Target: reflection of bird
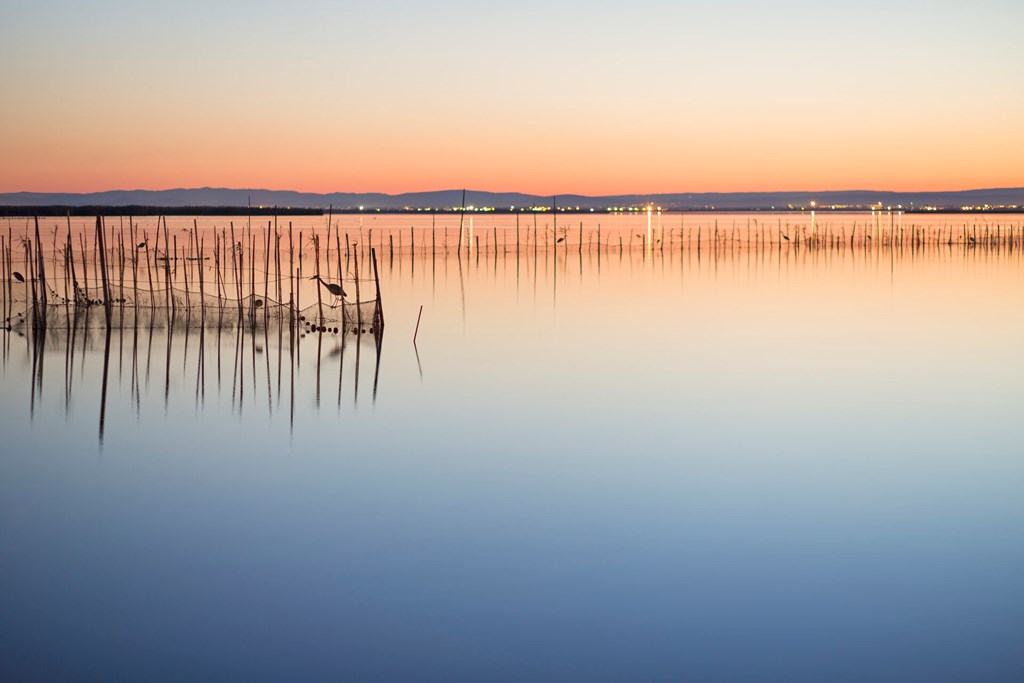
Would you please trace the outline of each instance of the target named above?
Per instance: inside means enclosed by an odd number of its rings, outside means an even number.
[[[330,293],[336,298],[335,306],[338,299],[343,299],[347,297],[347,295],[340,284],[328,283],[321,279],[319,275],[314,275],[310,280],[316,280]]]
[[[12,274],[15,280],[19,282],[25,282],[25,278],[24,277],[20,272],[14,271]]]

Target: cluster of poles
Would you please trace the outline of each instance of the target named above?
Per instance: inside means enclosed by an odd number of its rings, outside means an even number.
[[[897,225],[891,215],[887,227],[880,213],[869,222],[834,225],[827,222],[819,226],[812,215],[809,225],[784,223],[782,218],[771,220],[748,219],[745,226],[734,220],[727,226],[714,219],[707,224],[670,226],[660,223],[655,228],[649,219],[646,231],[642,227],[602,229],[602,224],[586,228],[583,221],[561,224],[538,226],[535,214],[532,225],[522,227],[518,213],[513,230],[492,226],[481,230],[461,223],[449,241],[449,229],[421,228],[387,230],[387,244],[380,235],[380,247],[392,260],[396,254],[454,254],[458,256],[485,253],[519,254],[525,251],[623,253],[639,248],[645,251],[671,249],[717,250],[725,248],[748,249],[867,249],[914,250],[932,246],[962,246],[995,249],[1019,249],[1024,247],[1024,229],[1018,225],[986,225],[902,226],[902,217]]]
[[[727,223],[702,214],[694,226],[692,215],[648,213],[631,217],[629,223],[585,224],[579,215],[554,212],[543,217],[552,223],[538,226],[538,214],[514,214],[514,224],[476,228],[473,215],[460,215],[457,229],[437,226],[433,214],[425,227],[362,227],[362,217],[354,240],[327,212],[326,235],[322,228],[278,229],[276,219],[254,229],[249,219],[236,229],[235,222],[202,230],[194,218],[190,227],[169,228],[165,217],[145,229],[130,217],[114,222],[97,216],[94,231],[73,228],[69,215],[65,234],[54,225],[51,244],[44,244],[38,219],[34,219],[21,234],[0,235],[5,325],[23,324],[39,328],[64,317],[70,326],[81,310],[101,306],[107,325],[123,324],[123,312],[167,317],[168,325],[183,315],[204,324],[211,310],[219,322],[233,318],[253,325],[273,321],[313,332],[381,332],[384,324],[377,253],[386,253],[391,262],[405,255],[455,255],[460,259],[475,254],[546,254],[631,252],[639,248],[646,254],[670,251],[797,251],[885,250],[896,254],[941,248],[1020,250],[1024,245],[1024,229],[1018,224],[982,224],[904,225],[902,212],[877,211],[859,221],[819,221],[813,210],[791,223],[792,216],[753,215]],[[360,277],[360,266],[369,261],[373,278]]]
[[[313,263],[303,264],[303,232],[296,236],[290,222],[286,233],[269,223],[264,231],[243,225],[236,236],[235,224],[213,231],[211,240],[194,219],[192,227],[171,233],[164,218],[158,219],[154,233],[139,228],[129,216],[128,225],[108,226],[104,218],[97,216],[90,246],[85,230],[74,231],[69,215],[63,243],[58,242],[58,230],[55,226],[50,251],[43,242],[38,218],[33,218],[33,230],[20,237],[16,252],[14,230],[0,236],[0,268],[4,286],[5,328],[21,322],[38,330],[63,317],[70,327],[82,310],[101,307],[107,326],[123,324],[126,308],[137,317],[145,311],[152,317],[164,314],[170,327],[177,318],[197,316],[197,321],[204,326],[209,313],[222,322],[232,313],[250,324],[276,322],[320,332],[329,330],[382,333],[384,324],[376,250],[369,249],[373,280],[360,280],[360,250],[347,242],[342,250],[340,234],[335,233],[336,274],[331,274],[330,226],[327,233],[326,263],[322,263],[321,237],[315,233],[310,237]],[[316,300],[304,309],[299,284],[305,280],[315,280]],[[347,292],[325,302],[324,294],[344,293],[342,282],[349,284],[354,301]],[[364,285],[373,282],[373,295],[364,299]],[[312,275],[303,272],[311,264]],[[179,246],[179,233],[186,232]],[[20,297],[24,307],[15,307]]]

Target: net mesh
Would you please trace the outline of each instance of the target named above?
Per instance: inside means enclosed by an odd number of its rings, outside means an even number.
[[[176,327],[229,326],[242,322],[258,326],[270,324],[292,324],[327,327],[362,332],[378,331],[382,324],[381,308],[377,299],[350,301],[346,299],[314,300],[299,307],[289,303],[254,295],[232,298],[177,289],[121,291],[115,289],[111,294],[111,317],[109,324],[114,327],[131,327],[138,325],[157,327],[172,325]],[[57,328],[75,325],[107,325],[105,306],[101,299],[91,298],[95,293],[77,292],[67,299],[51,291],[45,306],[37,302],[34,308],[29,294],[15,290],[9,300],[0,298],[0,306],[6,327],[14,328],[45,319],[46,326]]]

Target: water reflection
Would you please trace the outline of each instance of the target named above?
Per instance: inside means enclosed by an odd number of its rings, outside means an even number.
[[[171,324],[157,327],[151,317],[149,324],[124,327],[91,325],[87,315],[66,328],[50,326],[24,332],[32,378],[29,397],[30,417],[34,418],[37,406],[44,398],[44,388],[53,384],[51,374],[62,374],[64,414],[69,415],[76,402],[80,408],[95,405],[98,413],[98,435],[101,445],[108,422],[108,393],[126,394],[138,417],[143,403],[159,399],[165,408],[189,399],[199,411],[206,405],[208,373],[217,400],[229,399],[232,413],[240,417],[264,414],[269,418],[287,409],[290,427],[294,428],[296,390],[302,391],[304,382],[313,382],[315,406],[319,410],[327,377],[337,376],[336,406],[359,403],[364,348],[373,355],[371,387],[363,383],[362,397],[376,403],[379,387],[383,329],[375,333],[308,332],[283,324],[225,324],[192,326],[188,320],[171,320]],[[20,362],[12,353],[10,333],[4,344],[4,367]],[[345,393],[346,369],[351,379],[351,394]],[[53,368],[54,357],[63,357],[62,369]],[[80,382],[82,377],[97,377],[98,384]],[[304,376],[301,372],[303,362],[312,367]],[[126,418],[115,414],[115,421]]]
[[[7,593],[0,629],[0,669],[19,681],[52,663],[95,679],[384,680],[559,680],[586,678],[665,680],[956,680],[967,670],[993,680],[1016,680],[1021,667],[1016,627],[1024,611],[1019,520],[1024,518],[1021,403],[1024,263],[1018,241],[957,242],[939,222],[921,240],[905,222],[903,242],[875,245],[875,224],[858,219],[855,241],[819,214],[812,226],[761,221],[736,239],[746,220],[678,224],[663,217],[616,227],[560,223],[557,235],[533,216],[504,233],[477,216],[472,230],[428,233],[375,223],[342,238],[380,248],[380,285],[388,310],[388,359],[372,335],[321,333],[232,310],[220,323],[145,315],[112,325],[49,325],[43,335],[19,325],[3,334],[0,481],[0,547],[17,549],[0,566]],[[351,278],[336,227],[332,231],[332,279]],[[282,281],[285,302],[293,282],[304,307],[315,300],[315,281]],[[93,452],[102,419],[102,457]],[[153,663],[182,661],[169,673]]]

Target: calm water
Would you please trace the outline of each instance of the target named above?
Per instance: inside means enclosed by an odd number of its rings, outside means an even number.
[[[603,224],[604,251],[593,246],[597,219],[587,218],[581,250],[575,217],[536,250],[512,250],[507,217],[474,218],[478,236],[502,224],[479,249],[456,257],[458,217],[447,216],[449,253],[422,251],[432,217],[417,217],[411,247],[406,216],[375,218],[395,241],[395,253],[345,215],[341,229],[378,245],[387,326],[384,335],[290,335],[287,327],[171,327],[52,329],[42,338],[4,331],[0,391],[0,677],[4,680],[363,680],[1015,681],[1024,679],[1024,538],[1024,366],[1024,270],[1020,250],[941,244],[918,249],[804,249],[756,240],[696,250],[692,230],[712,231],[714,218],[664,216],[668,236],[645,246],[646,216]],[[870,216],[828,217],[826,230],[875,229]],[[963,236],[964,217],[936,216],[917,224]],[[782,216],[786,235],[809,229],[808,216]],[[735,219],[749,237],[745,217],[717,217],[723,234]],[[1022,225],[1017,217],[987,217],[985,225]]]

